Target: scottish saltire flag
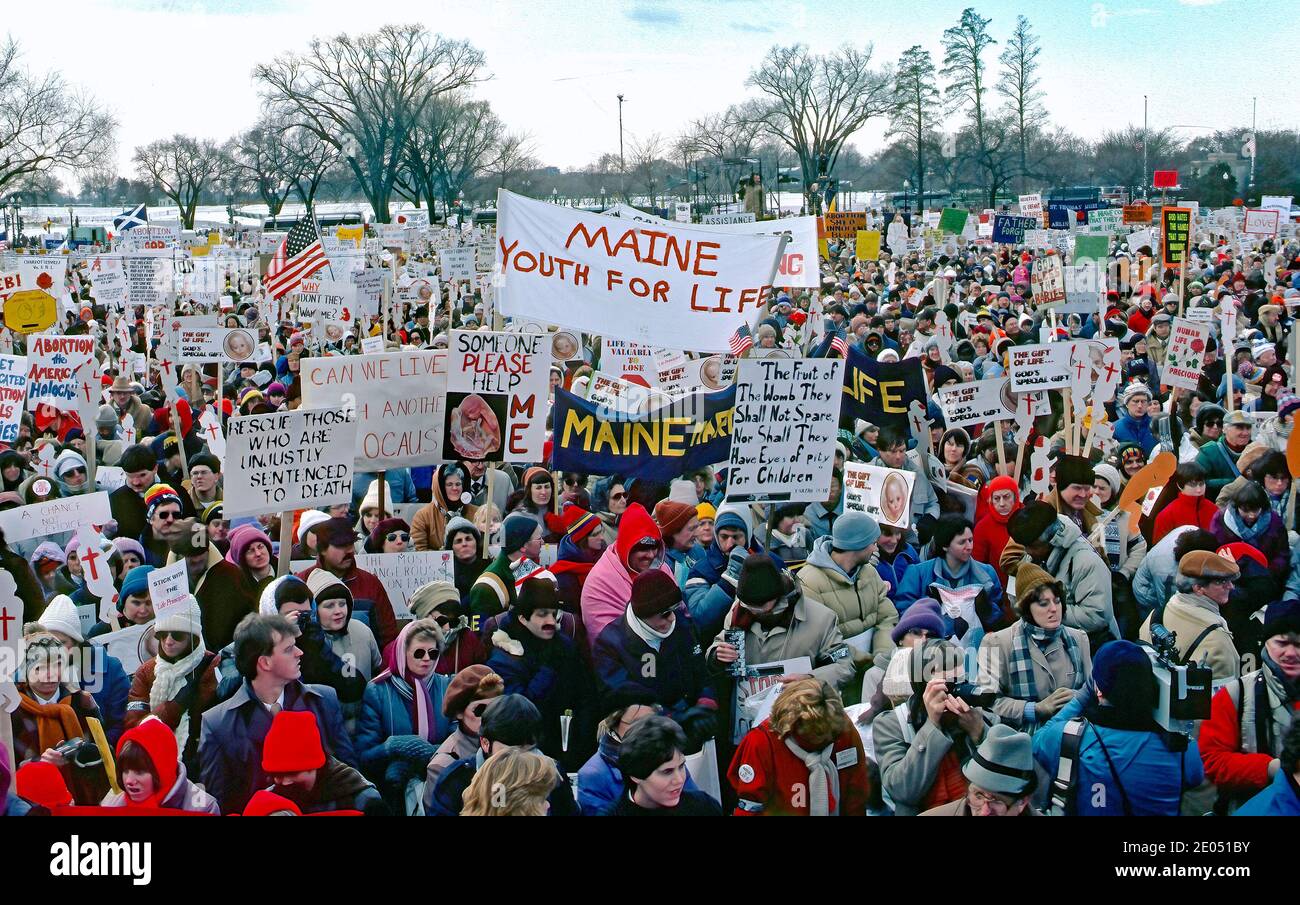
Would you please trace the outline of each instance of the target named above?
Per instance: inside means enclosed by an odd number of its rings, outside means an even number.
[[[138,226],[147,225],[148,221],[147,206],[142,203],[131,209],[123,212],[112,220],[115,231],[122,232]]]

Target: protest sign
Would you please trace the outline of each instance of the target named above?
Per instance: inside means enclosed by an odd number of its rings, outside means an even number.
[[[1012,392],[1019,393],[1068,387],[1072,342],[1053,342],[1039,345],[1012,346],[1008,353],[1010,383]]]
[[[904,529],[911,528],[911,497],[916,476],[912,471],[874,466],[853,462],[846,462],[843,471],[844,480],[845,512],[853,511],[864,512],[873,517],[879,524]]]
[[[1110,238],[1105,235],[1088,235],[1082,234],[1075,237],[1074,257],[1073,262],[1077,264],[1089,261],[1105,263],[1109,252]]]
[[[1088,211],[1087,216],[1088,228],[1108,237],[1121,231],[1123,223],[1123,210],[1119,208],[1099,208]]]
[[[381,302],[383,287],[386,276],[385,270],[375,268],[363,270],[352,274],[352,280],[356,289],[356,304],[358,313],[369,315],[373,317],[378,316]]]
[[[214,315],[175,317],[171,322],[177,361],[184,363],[241,362],[252,358],[257,348],[256,335],[250,330],[239,328],[226,328],[218,326]]]
[[[1194,322],[1188,319],[1175,317],[1172,322],[1172,327],[1164,365],[1160,371],[1161,382],[1168,385],[1194,390],[1198,385],[1204,369],[1204,354],[1212,328],[1211,324]]]
[[[920,358],[912,358],[899,362],[880,362],[865,353],[856,345],[851,345],[847,356],[843,391],[842,416],[870,421],[876,425],[906,425],[909,406],[913,400],[926,400],[927,392]]]
[[[92,295],[100,305],[120,309],[127,301],[127,283],[123,262],[120,256],[96,255],[87,262],[85,273],[90,278]]]
[[[1124,205],[1121,210],[1122,214],[1122,220],[1123,224],[1141,225],[1153,223],[1153,211],[1152,206],[1144,202],[1138,202],[1133,204]]]
[[[840,239],[855,239],[858,231],[867,229],[866,211],[836,211],[824,214],[824,233],[827,238]]]
[[[751,223],[756,221],[756,215],[751,212],[731,212],[727,213],[712,213],[701,215],[701,225],[728,225],[742,223]]]
[[[211,406],[205,406],[200,416],[198,434],[208,446],[210,452],[220,460],[224,461],[226,448],[224,432],[219,417]]]
[[[383,336],[364,336],[361,340],[361,349],[362,353],[367,355],[381,353],[385,350],[385,342]]]
[[[46,330],[53,326],[58,318],[58,306],[54,297],[41,289],[21,289],[10,294],[4,303],[3,317],[5,327],[17,334],[24,335]]]
[[[228,423],[227,456],[224,466],[224,511],[228,517],[264,514],[350,502],[357,423],[342,408],[306,409],[232,418]]]
[[[1061,258],[1057,255],[1049,254],[1034,261],[1031,273],[1031,289],[1034,300],[1038,305],[1044,305],[1065,300],[1065,289]]]
[[[393,214],[393,223],[404,228],[426,229],[430,226],[429,212],[427,208],[404,209]],[[340,226],[340,232],[344,229]]]
[[[1155,241],[1154,230],[1150,228],[1146,228],[1130,233],[1127,237],[1126,242],[1130,252],[1136,252],[1143,248],[1152,249]]]
[[[434,464],[442,462],[444,414],[447,391],[447,354],[445,350],[392,352],[369,355],[302,359],[301,368],[303,406],[310,408],[332,408],[340,405],[355,413],[357,424],[354,458],[358,469],[369,471]]]
[[[757,313],[777,264],[780,242],[776,237],[723,234],[668,224],[645,225],[533,201],[503,190],[499,193],[498,250],[500,282],[498,298],[501,314],[536,318],[584,331],[599,325],[602,336],[643,341],[675,348],[724,352],[733,333]]]
[[[993,217],[992,242],[1000,244],[1023,244],[1026,231],[1037,228],[1041,221],[1036,217],[998,214]]]
[[[1164,207],[1161,211],[1161,243],[1162,267],[1178,267],[1186,255],[1191,235],[1192,214],[1190,209],[1185,207]]]
[[[695,468],[729,460],[731,425],[735,393],[734,385],[720,392],[693,395],[691,409],[683,411],[674,406],[665,406],[648,413],[636,415],[612,411],[560,388],[555,389],[553,468],[590,474],[614,474],[666,482]]]
[[[880,255],[881,239],[881,234],[879,230],[861,230],[856,233],[855,252],[858,261],[866,261],[878,259]]]
[[[476,260],[475,249],[471,247],[440,249],[439,256],[442,278],[446,281],[473,280],[476,272]]]
[[[154,622],[139,625],[131,625],[126,628],[89,638],[89,642],[103,647],[109,655],[117,659],[128,676],[133,675],[140,665],[155,658],[157,654],[157,643],[154,637]]]
[[[177,611],[186,604],[190,596],[188,584],[187,564],[184,558],[178,558],[176,562],[150,572],[147,577],[149,594],[153,607],[155,618],[161,618],[171,611]]]
[[[675,222],[686,223],[691,223],[691,206],[689,202],[675,202],[674,207],[674,218]]]
[[[1014,420],[1020,399],[1011,392],[1009,381],[1005,378],[993,378],[944,387],[936,391],[935,398],[943,413],[946,425],[950,427],[985,424],[998,420]]]
[[[952,208],[943,208],[941,212],[938,227],[941,232],[954,235],[960,235],[965,228],[970,213],[964,209]]]
[[[594,404],[612,412],[631,414],[647,413],[653,411],[675,397],[672,393],[658,391],[642,384],[624,380],[602,372],[595,372],[591,376],[587,389],[586,398]]]
[[[1247,209],[1245,213],[1244,232],[1249,235],[1273,236],[1277,234],[1280,215],[1279,211],[1272,209]]]
[[[648,387],[656,385],[658,368],[655,356],[655,347],[648,344],[615,339],[602,339],[600,358],[600,370],[612,376]]]
[[[8,543],[72,531],[81,525],[105,525],[112,519],[107,492],[98,492],[28,504],[0,512],[0,529]]]
[[[1293,200],[1293,196],[1278,196],[1264,195],[1260,198],[1259,209],[1274,210],[1278,211],[1281,217],[1287,220],[1290,219]]]
[[[123,256],[122,263],[127,289],[127,304],[144,306],[159,307],[169,304],[174,293],[174,270],[172,260],[168,257],[156,257],[132,254]]]
[[[397,619],[411,618],[408,600],[420,588],[432,581],[455,582],[452,551],[446,550],[411,551],[396,553],[373,554],[367,553],[356,554],[356,567],[376,575],[387,593]]]
[[[543,457],[549,376],[550,352],[548,338],[537,334],[454,330],[451,334],[447,365],[447,392],[443,458],[447,460],[466,459],[517,462],[536,462]]]
[[[19,425],[21,421],[28,377],[26,360],[25,356],[0,355],[0,442],[12,445],[17,441]]]
[[[40,334],[30,338],[28,350],[27,408],[33,411],[39,403],[49,403],[61,411],[74,411],[78,387],[75,371],[94,357],[94,337],[87,335],[68,336],[49,334]]]
[[[1107,203],[1100,201],[1073,200],[1069,201],[1055,201],[1049,200],[1047,204],[1048,224],[1049,228],[1060,230],[1073,229],[1086,222],[1086,218],[1091,211],[1108,207]]]
[[[1020,195],[1018,201],[1018,207],[1021,215],[1031,218],[1037,222],[1041,222],[1041,218],[1043,210],[1042,196],[1038,193]]]
[[[1177,170],[1155,170],[1153,174],[1152,185],[1155,188],[1176,188],[1178,185],[1178,175]]]
[[[314,320],[319,317],[327,321],[341,321],[350,320],[352,310],[355,306],[356,290],[355,284],[349,281],[333,280],[321,280],[310,278],[303,280],[293,295],[296,307],[296,320],[304,322]]]
[[[843,359],[769,359],[741,359],[738,370],[726,499],[745,502],[764,501],[812,502],[825,499],[829,489],[837,436],[844,363]]]

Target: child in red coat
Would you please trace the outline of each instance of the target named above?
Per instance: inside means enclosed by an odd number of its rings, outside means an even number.
[[[980,491],[973,535],[973,547],[972,556],[975,560],[992,565],[996,571],[1003,587],[1007,586],[1007,575],[1000,565],[1000,557],[1010,538],[1007,528],[1009,517],[1022,506],[1016,482],[1010,477],[999,475],[990,480]]]
[[[1195,462],[1185,462],[1178,465],[1172,478],[1179,491],[1178,496],[1158,513],[1155,519],[1151,541],[1152,547],[1173,529],[1182,526],[1194,526],[1207,531],[1218,510],[1214,503],[1206,498],[1206,471]]]

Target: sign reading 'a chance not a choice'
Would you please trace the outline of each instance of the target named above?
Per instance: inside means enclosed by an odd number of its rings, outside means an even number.
[[[351,502],[357,423],[342,408],[308,409],[234,418],[228,423],[225,467],[226,483],[224,509],[228,517],[263,514]]]

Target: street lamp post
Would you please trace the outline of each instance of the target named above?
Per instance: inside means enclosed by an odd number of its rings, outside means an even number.
[[[910,180],[905,178],[903,183],[905,198],[905,211],[910,214],[910,189],[911,185]]]

